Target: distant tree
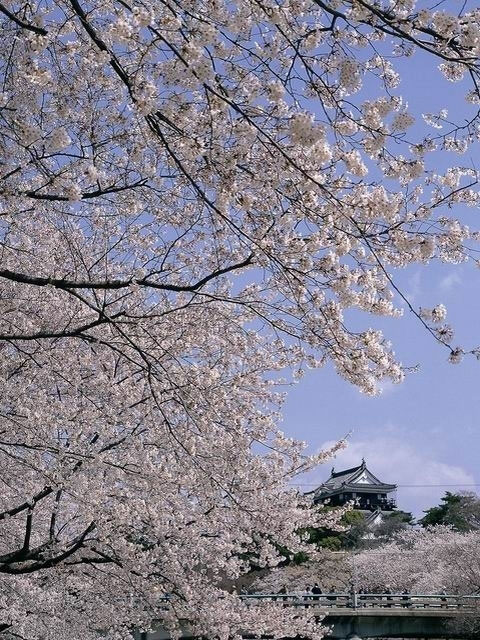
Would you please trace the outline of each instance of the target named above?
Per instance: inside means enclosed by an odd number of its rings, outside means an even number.
[[[413,524],[414,519],[411,513],[398,510],[384,515],[380,524],[374,527],[368,526],[364,515],[361,511],[353,509],[343,514],[334,530],[326,528],[308,528],[306,539],[308,543],[333,551],[356,549],[362,548],[367,544],[371,546],[390,538]],[[324,511],[335,510],[330,507],[323,507]],[[382,539],[375,542],[376,537]]]
[[[457,531],[450,527],[438,525],[433,527],[418,529],[409,529],[399,533],[393,540],[375,549],[356,554],[352,567],[358,585],[368,590],[384,589],[388,584],[392,590],[399,591],[407,590],[414,593],[440,593],[444,590],[451,594],[466,595],[480,595],[480,531]],[[479,637],[480,625],[480,607],[473,603],[471,609],[462,613],[449,627],[457,637]]]
[[[347,529],[339,534],[343,549],[353,549],[359,547],[362,543],[362,541],[368,533],[369,531],[365,516],[361,511],[353,510],[344,515],[340,521]]]
[[[448,522],[450,511],[453,506],[457,506],[460,501],[460,495],[447,491],[444,497],[441,498],[441,504],[430,508],[424,511],[425,516],[418,521],[424,527],[442,524],[452,524]]]
[[[445,495],[441,500],[441,504],[425,511],[425,516],[418,521],[424,527],[439,525],[450,525],[458,531],[467,531],[480,529],[480,500],[479,496],[471,492],[453,493],[447,491]]]
[[[344,549],[351,549],[357,547],[367,531],[367,528],[364,514],[357,510],[351,510],[345,512],[335,524],[335,528],[324,527],[308,529],[306,537],[307,542],[319,548],[324,548],[332,551],[336,551]],[[335,513],[338,509],[330,507],[324,507],[320,510],[326,513],[330,512]]]
[[[352,577],[351,571],[346,554],[333,554],[323,550],[316,560],[300,566],[292,564],[275,568],[257,577],[251,584],[250,589],[254,592],[277,593],[284,585],[289,592],[304,591],[306,586],[312,586],[316,581],[325,591],[333,587],[340,592],[347,589]]]
[[[333,551],[364,548],[367,544],[370,547],[375,546],[381,542],[391,538],[399,532],[406,529],[414,524],[414,519],[412,513],[399,510],[384,514],[381,523],[375,526],[368,526],[364,514],[357,510],[351,510],[341,517],[338,524],[343,526],[344,530],[333,531],[326,529],[318,529],[312,530],[308,541],[320,547],[329,549]]]
[[[414,519],[412,513],[399,510],[395,510],[384,515],[382,520],[379,525],[376,526],[374,530],[375,537],[383,540],[384,541],[390,539],[399,532],[406,529],[414,524]]]
[[[355,555],[355,569],[358,583],[365,588],[388,585],[397,590],[407,589],[414,592],[439,593],[445,588],[449,593],[466,595],[480,594],[480,531],[458,532],[447,526],[438,525],[427,529],[409,529],[401,532],[392,540],[373,550],[368,550]]]

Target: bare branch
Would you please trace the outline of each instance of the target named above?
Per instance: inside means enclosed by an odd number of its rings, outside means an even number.
[[[47,35],[48,32],[43,28],[32,25],[25,22],[19,18],[13,13],[2,3],[0,3],[0,12],[6,16],[16,24],[22,28],[33,32],[39,35]]]
[[[245,260],[216,270],[190,285],[181,285],[157,282],[151,279],[151,276],[140,278],[132,278],[124,280],[84,281],[79,281],[64,279],[39,277],[21,273],[14,272],[6,269],[0,270],[0,277],[20,283],[38,286],[51,286],[62,290],[79,289],[116,290],[125,288],[135,285],[149,287],[155,289],[176,292],[194,292],[200,289],[209,282],[220,276],[243,268],[251,264],[253,260],[254,254],[250,254]],[[80,332],[86,329],[80,328]]]

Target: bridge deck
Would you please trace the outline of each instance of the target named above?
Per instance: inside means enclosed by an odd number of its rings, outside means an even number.
[[[319,607],[319,613],[327,617],[341,617],[345,616],[358,618],[363,617],[376,617],[395,618],[402,617],[409,618],[413,617],[420,618],[450,618],[459,615],[459,610],[431,609],[420,609],[413,612],[411,610],[398,608],[394,609],[377,608],[359,609],[340,608],[336,609],[322,609]]]
[[[386,616],[425,616],[437,614],[442,617],[449,617],[459,611],[480,609],[480,596],[466,596],[446,594],[406,594],[376,593],[366,594],[353,591],[348,593],[330,593],[318,595],[288,594],[254,594],[241,596],[246,602],[274,601],[280,603],[284,606],[290,606],[302,608],[315,608],[327,615],[351,614],[356,611],[361,615],[374,615],[377,611]]]
[[[318,614],[318,618],[325,618],[325,623],[330,629],[327,640],[342,640],[353,635],[361,638],[436,639],[442,638],[449,639],[456,637],[445,625],[448,620],[471,612],[480,611],[480,596],[463,596],[443,594],[361,594],[352,593],[330,593],[317,596],[305,596],[301,594],[260,594],[242,595],[241,598],[254,606],[258,605],[263,601],[275,602],[282,606],[289,607],[307,608]],[[170,636],[162,626],[159,619],[157,629],[154,633],[138,633],[136,637],[140,640],[170,640]],[[182,630],[182,639],[187,640],[195,640],[186,626]],[[169,607],[169,597],[165,597],[165,609]]]
[[[445,594],[370,593],[366,594],[353,591],[349,593],[331,593],[313,596],[301,594],[256,594],[242,596],[253,603],[263,599],[278,602],[287,607],[307,608],[318,613],[330,630],[326,640],[341,640],[352,637],[363,638],[433,639],[451,639],[458,636],[447,625],[448,620],[480,611],[480,596],[464,596]]]

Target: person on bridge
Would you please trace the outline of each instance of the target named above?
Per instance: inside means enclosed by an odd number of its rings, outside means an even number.
[[[386,605],[389,609],[390,608],[392,607],[391,600],[392,602],[392,597],[389,595],[387,595],[386,600],[391,602],[390,603]],[[387,594],[391,594],[392,592],[389,585],[387,585],[384,593]]]
[[[365,589],[361,588],[358,592],[357,605],[359,607],[365,607],[366,605],[366,599],[364,596],[365,592],[366,593]]]
[[[296,606],[302,606],[302,605],[306,607],[308,606],[308,602],[306,601],[310,600],[311,596],[311,592],[309,587],[306,587],[305,590],[296,592],[295,594],[297,601],[299,601]]]
[[[322,588],[316,582],[312,588],[311,592],[313,596],[312,599],[316,601],[318,601],[322,593]]]
[[[441,600],[441,608],[447,608],[447,597],[442,597]],[[447,594],[446,588],[444,585],[442,588],[441,594],[442,596],[446,596]]]
[[[347,603],[347,607],[352,608],[356,608],[356,595],[355,586],[353,582],[351,582],[349,588],[349,598]]]
[[[336,602],[336,595],[330,595],[326,597],[326,598],[334,603]],[[334,587],[333,587],[329,590],[329,594],[335,594],[336,592]]]

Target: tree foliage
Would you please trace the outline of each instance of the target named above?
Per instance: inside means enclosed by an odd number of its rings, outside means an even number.
[[[400,532],[414,525],[414,519],[412,513],[401,510],[394,510],[394,511],[384,514],[382,521],[375,527],[374,531],[375,537],[380,540],[385,541],[390,539]]]
[[[396,538],[376,549],[356,555],[352,568],[359,586],[371,591],[383,591],[387,586],[393,591],[401,592],[405,590],[420,594],[443,593],[465,595],[480,595],[480,531],[456,531],[450,526],[438,525],[422,529],[410,529],[398,534]],[[478,638],[480,634],[480,607],[475,603],[470,602],[471,608],[463,612],[448,624],[449,632],[456,636],[468,638]]]
[[[461,493],[452,493],[447,491],[445,495],[441,500],[441,504],[425,511],[425,516],[419,520],[420,524],[425,527],[437,525],[449,525],[459,531],[463,531],[476,530],[480,529],[480,499],[476,494],[467,492]]]
[[[324,528],[310,529],[308,533],[308,542],[318,547],[336,551],[354,549],[361,549],[367,547],[375,547],[394,537],[398,533],[413,525],[414,519],[411,513],[398,510],[382,514],[382,521],[376,525],[368,525],[364,512],[353,509],[343,514],[334,530]]]
[[[262,635],[318,637],[324,632],[308,613],[299,617],[271,603],[253,610],[220,587],[249,568],[241,558],[254,552],[263,566],[279,561],[276,544],[300,553],[304,547],[295,532],[303,527],[333,526],[336,515],[315,516],[285,484],[328,456],[305,457],[303,445],[286,438],[278,428],[278,372],[291,368],[297,376],[330,360],[341,376],[371,394],[382,377],[399,382],[405,373],[381,331],[348,324],[345,311],[355,309],[383,316],[400,315],[391,269],[436,258],[453,263],[470,257],[464,241],[476,239],[467,226],[446,214],[453,206],[478,204],[476,170],[454,164],[443,170],[428,170],[428,155],[464,151],[476,140],[480,41],[478,10],[466,4],[452,12],[409,0],[373,3],[362,0],[246,0],[240,3],[217,0],[101,0],[10,0],[0,4],[0,79],[1,214],[0,219],[0,418],[0,629],[27,640],[88,639],[107,629],[111,639],[128,637],[133,626],[144,627],[159,614],[174,633],[182,619],[200,636],[227,638],[249,628]],[[399,69],[415,51],[449,82],[465,78],[467,120],[455,125],[443,110],[416,123],[399,91]],[[458,362],[464,351],[452,345],[443,305],[420,310],[405,304]],[[172,595],[168,609],[162,599],[166,591]]]
[[[355,558],[355,569],[359,585],[368,589],[389,587],[400,592],[406,589],[412,592],[423,593],[439,593],[444,590],[452,594],[472,595],[480,593],[480,535],[477,531],[465,532],[457,532],[450,527],[438,526],[425,529],[410,529],[400,533],[395,539],[376,549],[357,554]]]
[[[333,551],[338,551],[344,549],[356,548],[367,531],[367,527],[364,514],[357,510],[353,509],[344,513],[336,525],[335,529],[324,528],[318,528],[309,530],[308,542],[320,548],[324,548]],[[328,512],[333,510],[335,513],[335,508],[329,507],[323,507],[324,511]]]

